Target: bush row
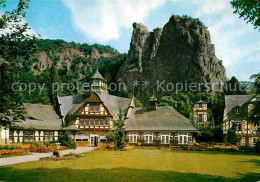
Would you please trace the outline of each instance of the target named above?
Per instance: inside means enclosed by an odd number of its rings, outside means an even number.
[[[0,150],[0,157],[3,156],[12,155],[23,154],[28,153],[28,150],[24,149],[14,149],[12,150]]]

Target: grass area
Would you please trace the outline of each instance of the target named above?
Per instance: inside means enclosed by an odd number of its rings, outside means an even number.
[[[260,181],[260,155],[242,155],[235,153],[207,152],[175,151],[165,149],[158,150],[140,149],[119,152],[113,151],[94,151],[84,154],[84,158],[60,161],[42,161],[25,163],[2,167],[0,167],[0,181],[73,181],[158,181],[243,181]]]

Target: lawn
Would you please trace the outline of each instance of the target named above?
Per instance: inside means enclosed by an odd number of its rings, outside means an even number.
[[[151,150],[137,149],[137,150],[117,152],[113,151],[94,151],[84,154],[83,158],[59,161],[45,161],[31,162],[2,167],[0,167],[0,181],[59,181],[145,181],[229,181],[260,181],[260,156],[254,155],[249,155],[233,153],[209,152],[176,151],[168,150]]]

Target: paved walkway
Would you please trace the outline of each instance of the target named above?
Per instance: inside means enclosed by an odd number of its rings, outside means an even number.
[[[48,153],[31,153],[31,155],[18,156],[14,157],[0,158],[0,166],[2,166],[14,164],[26,162],[33,161],[37,161],[41,159],[39,158],[43,158],[52,156],[52,152]],[[80,153],[88,152],[94,149],[93,147],[78,147],[77,149],[73,149],[61,151],[60,151],[64,156],[64,154],[75,153],[79,154]]]

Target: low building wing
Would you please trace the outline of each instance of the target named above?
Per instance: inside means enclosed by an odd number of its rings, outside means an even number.
[[[159,106],[157,110],[149,110],[146,108],[133,108],[131,115],[126,121],[126,130],[129,131],[175,131],[179,132],[180,131],[187,132],[198,131],[189,120],[174,109],[173,108],[168,106],[169,107],[160,107]]]
[[[17,121],[16,124],[21,127],[25,129],[31,128],[35,129],[54,130],[58,130],[62,128],[62,121],[56,113],[51,105],[33,104],[24,104],[25,109],[27,113],[25,115],[26,120]]]

